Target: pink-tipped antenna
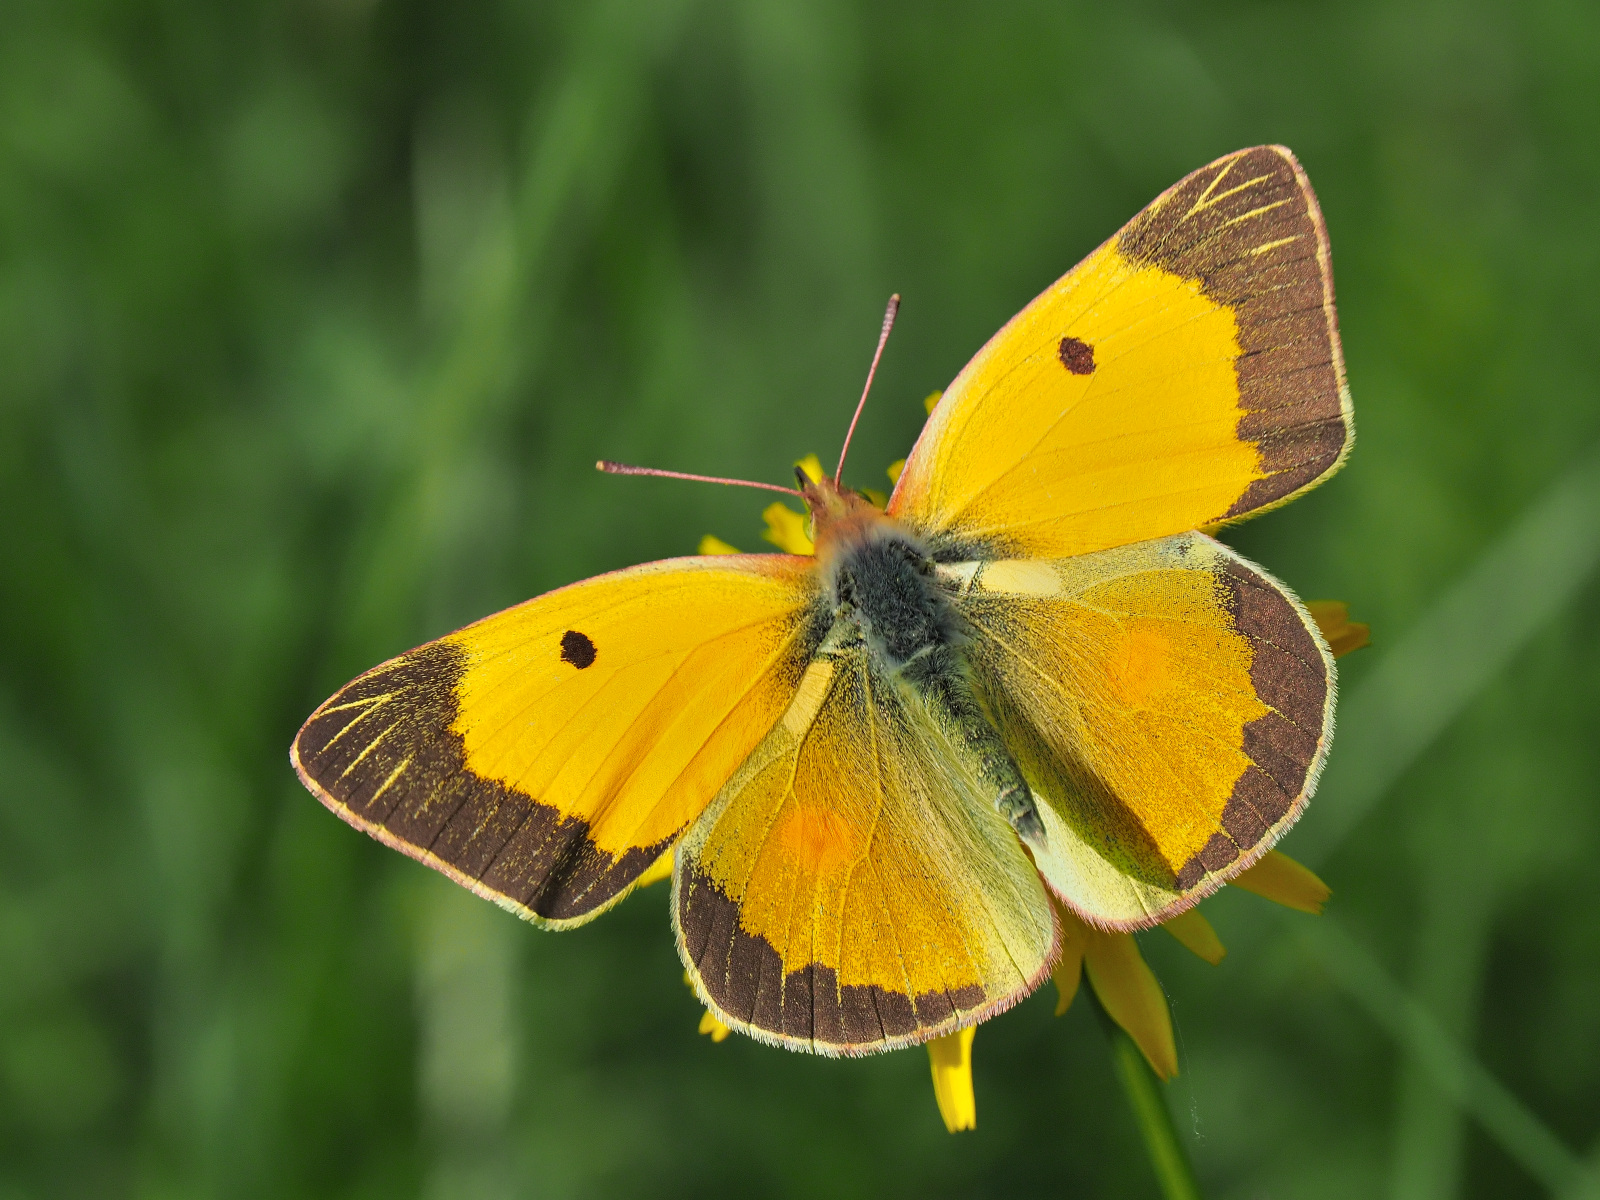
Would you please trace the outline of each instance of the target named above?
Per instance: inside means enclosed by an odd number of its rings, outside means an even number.
[[[875,373],[896,318],[901,300],[899,294],[893,294],[888,302],[879,338],[862,394],[850,423],[835,473],[834,484],[839,484],[842,477],[842,470],[853,434],[871,388]]]
[[[595,467],[601,472],[620,475],[649,476],[754,488],[778,492],[793,496],[801,496],[798,490],[761,482],[710,476],[628,465],[608,460],[599,460]]]

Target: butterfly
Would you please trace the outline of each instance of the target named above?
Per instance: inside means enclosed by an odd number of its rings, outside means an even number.
[[[304,785],[348,823],[543,927],[576,927],[616,904],[664,854],[672,857],[671,913],[678,949],[696,992],[722,1022],[768,1043],[826,1054],[862,1054],[926,1041],[988,1018],[1040,985],[1060,951],[1058,904],[1105,930],[1144,929],[1184,911],[1260,858],[1303,812],[1329,748],[1336,690],[1333,658],[1313,619],[1287,588],[1210,533],[1293,499],[1342,465],[1354,437],[1323,220],[1304,172],[1288,149],[1266,145],[1229,154],[1179,181],[1002,328],[941,394],[882,511],[834,478],[798,474],[816,554],[717,555],[658,561],[559,588],[392,659],[350,682],[305,721],[290,754]]]

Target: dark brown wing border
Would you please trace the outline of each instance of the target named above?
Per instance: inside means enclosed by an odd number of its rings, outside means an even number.
[[[360,676],[325,703],[304,723],[291,748],[291,760],[305,786],[336,815],[387,845],[439,871],[483,897],[540,924],[558,928],[583,923],[620,899],[674,838],[614,857],[592,845],[587,823],[506,785],[477,775],[466,766],[462,738],[450,728],[457,716],[457,686],[466,669],[466,652],[446,640],[415,649]]]
[[[1295,155],[1283,146],[1261,146],[1230,154],[1189,175],[1148,206],[1116,238],[1121,254],[1199,282],[1206,295],[1234,310],[1242,352],[1235,362],[1242,413],[1237,434],[1258,447],[1264,474],[1217,521],[1231,521],[1284,503],[1340,467],[1353,441],[1353,420],[1337,323],[1327,229],[1314,193]]]

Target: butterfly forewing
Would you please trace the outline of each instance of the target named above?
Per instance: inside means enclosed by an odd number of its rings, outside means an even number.
[[[783,713],[806,662],[817,594],[810,559],[764,555],[673,560],[603,576],[536,598],[388,662],[350,683],[313,714],[294,741],[293,760],[308,788],[346,821],[516,912],[552,926],[581,923],[609,906],[677,838]]]
[[[1334,312],[1326,233],[1314,195],[1293,155],[1281,147],[1260,147],[1227,156],[1182,180],[1015,317],[973,359],[943,394],[900,477],[888,511],[933,536],[1002,555],[1062,557],[1148,540],[1240,518],[1282,502],[1334,471],[1348,449],[1353,429]]]

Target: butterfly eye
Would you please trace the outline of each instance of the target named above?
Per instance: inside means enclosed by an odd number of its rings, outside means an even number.
[[[561,636],[561,659],[580,669],[586,669],[594,663],[597,654],[595,645],[589,637],[577,630],[568,630]]]
[[[1089,375],[1095,370],[1094,351],[1091,345],[1079,339],[1070,336],[1061,338],[1058,351],[1058,356],[1063,365],[1072,375]]]

